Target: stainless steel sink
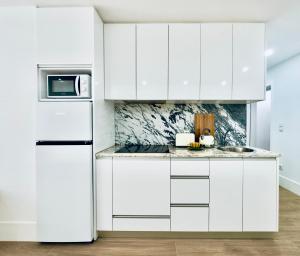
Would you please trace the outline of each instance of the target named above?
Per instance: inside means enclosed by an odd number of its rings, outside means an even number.
[[[254,152],[254,149],[249,148],[245,147],[237,146],[226,146],[224,147],[218,147],[219,150],[228,152],[243,153],[247,153]]]

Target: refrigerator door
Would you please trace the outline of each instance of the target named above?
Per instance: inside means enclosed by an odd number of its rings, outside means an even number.
[[[61,140],[67,141],[68,140],[75,140],[80,141],[87,140],[92,140],[92,102],[39,102],[37,109],[37,140],[45,141],[50,140],[56,141]]]
[[[92,235],[92,229],[93,221],[92,216],[93,212],[92,197],[92,145],[53,145],[49,146],[45,145],[37,146],[37,221],[38,241],[43,242],[88,242],[93,240]]]

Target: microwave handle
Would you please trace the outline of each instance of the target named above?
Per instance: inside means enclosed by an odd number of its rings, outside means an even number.
[[[80,96],[79,87],[79,80],[80,76],[78,75],[77,74],[75,81],[75,87],[76,95],[79,96]]]

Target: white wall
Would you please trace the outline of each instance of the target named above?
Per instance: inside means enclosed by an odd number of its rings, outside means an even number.
[[[268,80],[270,80],[272,84],[272,100],[271,123],[271,150],[276,151],[282,154],[281,161],[282,170],[280,172],[280,184],[290,190],[300,195],[300,149],[299,151],[300,139],[299,135],[300,129],[300,116],[299,112],[300,108],[300,55],[298,55],[268,70]]]
[[[35,8],[31,7],[2,7],[0,10],[0,75],[1,79],[0,86],[0,197],[0,240],[35,240],[35,222],[36,218],[35,187],[35,156],[34,152],[35,146],[34,136],[35,118],[36,77],[34,65],[35,63],[34,53],[35,45]]]
[[[270,138],[271,106],[271,91],[266,91],[266,96],[264,101],[257,102],[252,104],[251,111],[254,111],[253,115],[251,120],[254,127],[253,132],[251,135],[254,137],[251,145],[258,148],[262,148],[268,150],[270,150]]]

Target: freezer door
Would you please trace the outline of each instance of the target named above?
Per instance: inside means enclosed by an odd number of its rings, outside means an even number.
[[[92,140],[92,102],[39,102],[37,109],[37,140],[66,140]]]
[[[92,215],[93,211],[92,200],[92,145],[71,145],[62,146],[37,146],[37,221],[38,241],[45,242],[87,242],[92,240],[92,228],[93,222]]]

